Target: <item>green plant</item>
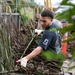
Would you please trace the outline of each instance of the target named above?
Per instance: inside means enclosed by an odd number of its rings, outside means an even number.
[[[64,34],[66,32],[70,32],[75,30],[75,20],[73,19],[72,18],[73,14],[74,16],[75,14],[74,8],[75,10],[75,4],[74,4],[70,2],[68,1],[70,0],[63,0],[61,3],[61,5],[69,6],[70,8],[67,10],[63,11],[63,12],[58,14],[56,17],[57,18],[61,20],[65,19],[66,20],[69,22],[69,26],[65,28],[61,29],[59,29],[62,34]],[[71,37],[70,35],[67,41],[71,41],[75,40],[75,32],[74,31],[71,35]]]
[[[6,74],[5,73],[5,71],[11,72],[9,71],[13,70],[14,63],[13,58],[12,60],[13,54],[11,44],[11,39],[9,31],[8,33],[8,28],[7,28],[5,23],[3,22],[2,21],[2,26],[0,28],[0,61],[1,59],[0,64],[0,75],[1,75],[1,71],[3,74],[2,75]],[[7,75],[8,75],[8,74],[7,73]]]

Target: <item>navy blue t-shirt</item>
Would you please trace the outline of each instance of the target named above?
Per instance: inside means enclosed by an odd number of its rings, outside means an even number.
[[[50,29],[55,28],[57,27],[55,26],[57,25],[53,24],[52,25],[47,27],[44,31],[42,37],[42,38],[39,43],[38,46],[40,46],[45,50],[53,50],[51,51],[56,52],[55,44],[57,39],[57,37],[55,31],[54,32],[50,31]]]

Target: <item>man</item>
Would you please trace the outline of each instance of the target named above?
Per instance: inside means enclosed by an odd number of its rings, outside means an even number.
[[[57,28],[55,27],[57,26],[52,23],[53,19],[53,13],[49,10],[45,10],[41,13],[40,22],[41,24],[43,29],[44,29],[43,35],[41,40],[38,45],[37,48],[36,48],[29,54],[23,58],[21,58],[21,59],[16,61],[18,64],[20,61],[21,65],[21,66],[26,67],[27,61],[28,61],[38,55],[44,50],[49,50],[53,52],[57,53],[56,46],[57,42],[56,44],[57,40],[57,36],[55,31],[50,31],[50,29],[55,28]]]

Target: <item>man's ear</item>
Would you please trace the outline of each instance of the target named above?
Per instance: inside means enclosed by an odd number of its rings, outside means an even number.
[[[53,21],[53,19],[50,20]]]
[[[53,19],[49,18],[51,22],[52,20],[53,22]]]

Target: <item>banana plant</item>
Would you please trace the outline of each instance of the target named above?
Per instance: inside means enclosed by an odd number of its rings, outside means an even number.
[[[74,18],[75,14],[75,10],[74,12],[75,6],[75,4],[71,3],[70,0],[63,0],[61,3],[61,5],[69,6],[70,8],[69,9],[62,12],[63,13],[57,13],[59,14],[55,17],[61,20],[65,19],[66,20],[69,22],[69,26],[65,28],[61,29],[58,29],[64,34],[66,32],[72,32],[71,35],[68,36],[68,38],[67,42],[70,42],[75,41],[75,16]],[[71,53],[73,57],[73,62],[75,59],[75,47],[73,47],[73,50],[72,48]]]
[[[68,0],[63,0],[61,3],[61,5],[69,6],[70,8],[69,9],[62,12],[63,13],[57,13],[59,14],[55,17],[61,20],[65,19],[66,20],[68,21],[70,25],[67,27],[63,29],[60,29],[62,33],[64,33],[70,31],[74,31],[75,27],[74,23],[75,25],[75,19],[74,19],[71,17],[75,15],[75,10],[74,12],[75,6],[75,4],[72,3]],[[74,40],[75,40],[74,38],[75,34],[75,31],[72,35],[74,36],[72,37],[73,36],[69,37],[70,40],[70,38]]]

